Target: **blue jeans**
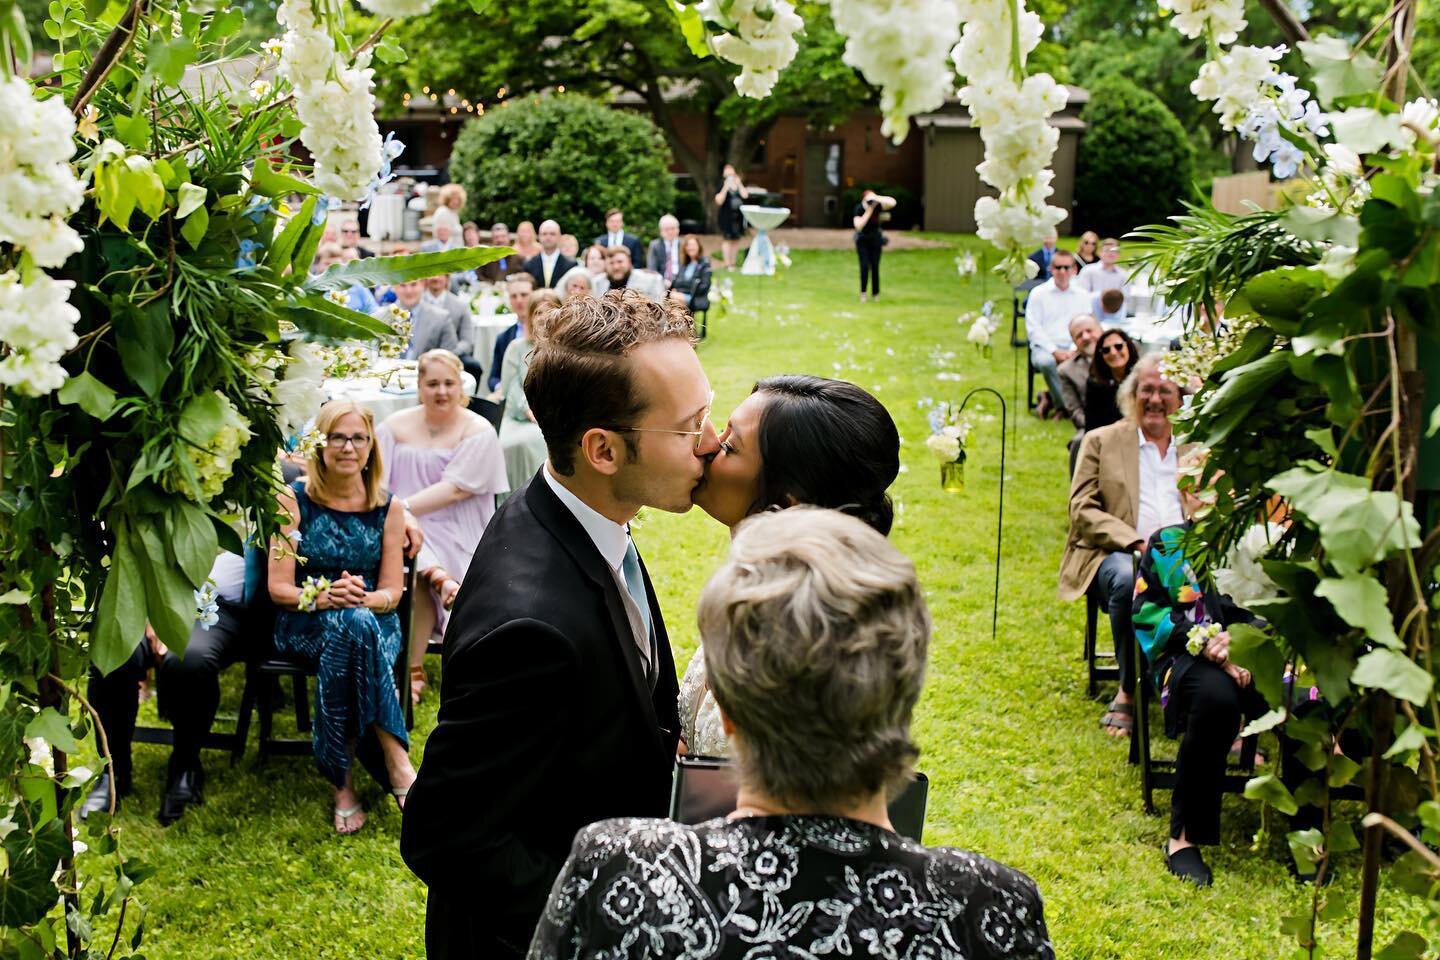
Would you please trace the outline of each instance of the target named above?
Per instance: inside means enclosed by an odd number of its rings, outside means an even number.
[[[1031,345],[1030,350],[1031,363],[1043,376],[1051,396],[1052,404],[1056,410],[1067,415],[1071,412],[1065,408],[1057,362],[1050,351]]]

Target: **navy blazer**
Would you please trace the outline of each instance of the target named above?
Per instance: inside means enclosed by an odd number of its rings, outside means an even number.
[[[622,244],[630,251],[632,264],[632,268],[638,269],[646,266],[645,256],[640,239],[626,232],[622,236]],[[608,233],[602,233],[595,238],[593,243],[603,248],[607,246]]]

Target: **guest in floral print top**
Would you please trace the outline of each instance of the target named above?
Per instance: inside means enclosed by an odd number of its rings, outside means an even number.
[[[741,785],[734,814],[694,826],[644,818],[603,821],[581,830],[554,887],[528,954],[534,960],[604,957],[608,960],[777,960],[781,958],[886,957],[901,960],[1053,958],[1038,890],[1026,875],[970,852],[922,846],[894,834],[886,814],[886,795],[906,778],[918,753],[909,736],[910,718],[922,684],[931,623],[912,564],[864,522],[834,511],[797,507],[758,515],[741,524],[727,561],[702,594],[699,619],[710,683],[738,764]]]

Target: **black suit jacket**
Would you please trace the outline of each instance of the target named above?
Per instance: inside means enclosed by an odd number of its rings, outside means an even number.
[[[646,266],[645,254],[640,239],[626,232],[622,234],[622,244],[630,251],[633,268],[638,269]],[[608,233],[602,233],[596,237],[593,243],[603,248],[607,247]]]
[[[656,689],[650,691],[614,576],[583,528],[539,474],[504,502],[483,535],[451,615],[443,656],[440,710],[404,813],[400,851],[408,865],[429,887],[426,940],[429,960],[523,955],[577,830],[593,821],[619,816],[666,815],[678,734],[677,678],[668,638],[647,572],[644,578],[657,638]]]
[[[560,253],[557,258],[552,274],[551,283],[545,283],[542,259],[542,255],[538,254],[525,261],[523,269],[533,277],[537,287],[552,287],[560,282],[561,278],[571,269],[577,265],[576,261]]]

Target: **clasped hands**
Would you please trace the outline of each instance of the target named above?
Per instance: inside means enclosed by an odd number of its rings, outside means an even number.
[[[1229,660],[1230,634],[1223,630],[1214,637],[1209,639],[1201,652],[1202,656],[1220,666],[1242,688],[1250,685],[1252,677],[1249,671],[1238,666]]]
[[[319,594],[316,600],[316,609],[338,609],[364,606],[367,593],[363,578],[343,571],[340,576],[331,581],[329,589]]]

